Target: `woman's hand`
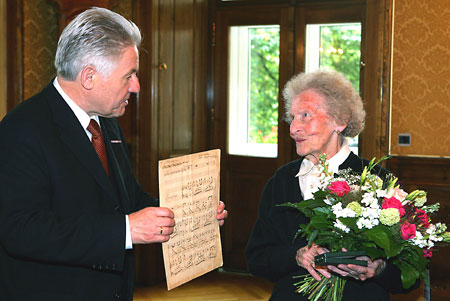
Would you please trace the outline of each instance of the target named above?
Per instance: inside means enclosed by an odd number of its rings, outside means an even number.
[[[342,276],[347,277],[351,277],[357,280],[364,281],[373,277],[380,275],[384,269],[386,265],[386,263],[383,259],[379,259],[372,261],[369,257],[365,256],[362,256],[355,258],[359,260],[364,260],[368,262],[367,267],[351,264],[340,264],[337,266],[328,266],[328,269]],[[345,248],[343,251],[347,251]]]
[[[319,273],[325,277],[330,279],[331,275],[329,271],[328,271],[326,267],[316,267],[314,261],[314,257],[329,251],[326,249],[314,244],[310,246],[306,246],[298,249],[296,256],[296,260],[298,265],[303,268],[307,270],[318,282],[322,279]]]

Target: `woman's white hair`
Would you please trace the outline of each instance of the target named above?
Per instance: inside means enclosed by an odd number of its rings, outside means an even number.
[[[324,97],[327,111],[329,116],[335,120],[338,125],[348,124],[341,134],[345,137],[355,137],[364,129],[365,121],[365,112],[362,101],[358,93],[354,89],[352,84],[345,76],[338,72],[334,71],[326,71],[320,70],[315,72],[297,74],[288,81],[283,90],[283,94],[285,101],[285,119],[289,124],[291,119],[289,114],[293,98],[305,91],[312,90]]]
[[[116,13],[104,8],[93,7],[76,16],[64,29],[59,39],[54,63],[58,76],[68,80],[75,80],[81,70],[85,67],[91,65],[95,67],[101,74],[107,77],[117,64],[117,58],[122,52],[126,48],[130,46],[139,46],[141,42],[141,34],[139,28],[131,21]]]

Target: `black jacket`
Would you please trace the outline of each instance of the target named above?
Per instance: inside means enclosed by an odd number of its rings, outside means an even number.
[[[75,115],[51,83],[43,91],[13,109],[0,123],[0,300],[19,300],[131,300],[133,289],[133,252],[125,250],[125,215],[147,206],[154,206],[158,203],[142,190],[133,175],[128,156],[126,143],[116,119],[100,118],[109,163],[110,177],[106,175],[100,161],[85,132]]]

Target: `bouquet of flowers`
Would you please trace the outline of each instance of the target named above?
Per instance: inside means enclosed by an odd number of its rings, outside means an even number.
[[[342,170],[335,174],[329,171],[326,155],[321,155],[319,159],[319,166],[321,173],[317,190],[314,194],[314,198],[296,203],[287,203],[282,205],[298,209],[310,219],[310,224],[301,224],[296,236],[300,235],[308,240],[309,246],[313,243],[327,248],[332,252],[339,252],[344,248],[349,251],[362,251],[373,260],[379,258],[388,259],[400,269],[403,287],[408,288],[412,286],[418,278],[424,278],[428,259],[432,256],[432,251],[435,246],[450,242],[450,232],[446,232],[446,225],[441,223],[431,224],[430,214],[439,210],[439,203],[431,205],[426,205],[426,191],[416,190],[408,194],[397,186],[397,177],[389,175],[383,180],[376,174],[372,173],[375,166],[387,157],[375,162],[375,158],[368,164],[360,175],[355,173],[350,169]],[[297,292],[308,296],[310,300],[341,300],[346,279],[336,275],[317,281],[310,275],[300,275],[301,280],[295,284]]]

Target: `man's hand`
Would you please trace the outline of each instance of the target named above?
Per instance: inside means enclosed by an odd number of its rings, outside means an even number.
[[[313,244],[310,247],[306,246],[297,250],[296,259],[298,265],[303,268],[307,270],[317,281],[321,280],[320,272],[324,277],[329,278],[331,277],[331,273],[327,269],[326,267],[316,267],[314,261],[314,257],[323,253],[328,252],[328,250],[317,245]]]
[[[133,213],[128,216],[130,227],[131,236],[133,244],[140,244],[164,242],[168,241],[170,236],[173,232],[173,229],[175,225],[174,214],[169,208],[161,207],[148,207]]]
[[[220,227],[221,226],[223,225],[225,221],[224,221],[228,216],[228,212],[229,211],[225,210],[225,204],[221,201],[219,201],[219,205],[217,208],[217,213],[216,218],[219,222]]]

